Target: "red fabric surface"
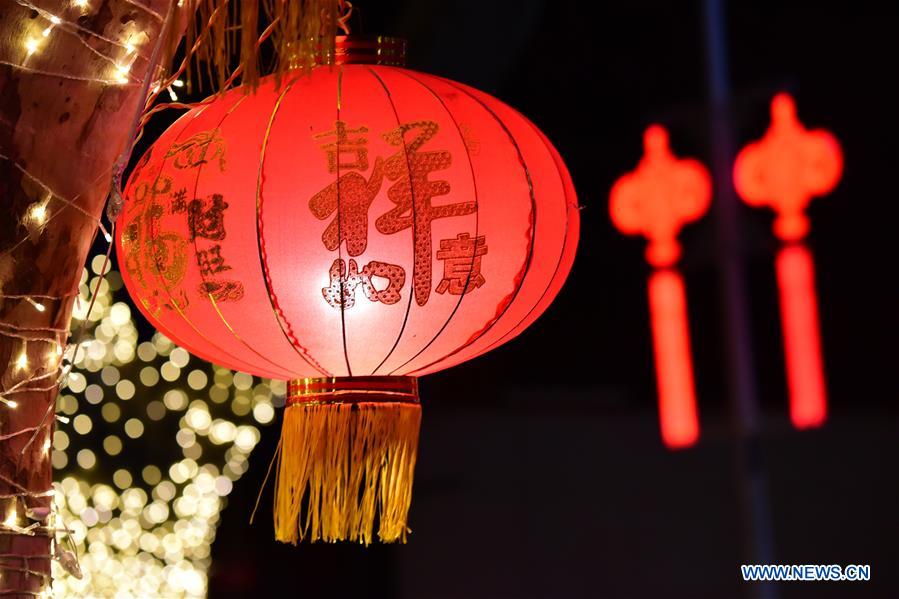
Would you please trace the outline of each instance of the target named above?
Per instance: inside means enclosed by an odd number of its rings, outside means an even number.
[[[254,95],[238,89],[188,113],[163,134],[142,159],[125,188],[126,204],[118,229],[119,258],[124,280],[140,309],[159,330],[204,359],[258,375],[284,379],[320,376],[423,375],[473,358],[516,336],[544,311],[560,289],[572,265],[578,237],[578,207],[573,185],[561,158],[543,134],[523,116],[496,99],[458,83],[397,67],[345,65],[331,69],[323,67],[276,88],[272,79],[264,80]]]

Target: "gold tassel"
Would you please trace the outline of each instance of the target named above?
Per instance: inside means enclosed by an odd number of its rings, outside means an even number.
[[[340,388],[342,381],[357,381],[357,379],[330,379],[331,390],[323,394],[318,390],[292,403],[290,397],[285,411],[275,492],[274,520],[277,540],[294,544],[304,540],[333,542],[347,540],[367,545],[374,541],[375,521],[380,542],[405,542],[408,531],[407,520],[411,499],[421,413],[415,388],[415,401],[395,401],[397,393]]]
[[[278,80],[290,69],[298,67],[308,70],[319,64],[331,64],[337,27],[338,0],[242,0],[238,2],[227,0],[196,0],[174,10],[172,34],[164,64],[168,64],[176,55],[176,43],[183,30],[185,34],[184,48],[190,50],[197,39],[202,41],[190,58],[187,78],[188,90],[203,88],[201,81],[220,91],[233,69],[241,67],[241,82],[248,90],[255,89],[261,76],[259,65],[260,9],[265,17],[265,25],[273,25],[267,42],[272,48],[273,65],[265,71],[275,74]]]

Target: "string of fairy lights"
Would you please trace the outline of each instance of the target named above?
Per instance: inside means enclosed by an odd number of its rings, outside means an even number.
[[[138,48],[150,40],[146,33],[135,29],[128,25],[124,26],[126,31],[124,39],[114,39],[106,37],[93,30],[80,25],[78,19],[91,13],[92,9],[89,0],[73,0],[64,8],[65,13],[55,14],[27,0],[14,0],[17,4],[39,16],[44,25],[43,30],[38,23],[28,25],[22,42],[24,56],[20,64],[9,64],[13,67],[32,72],[43,72],[28,63],[34,56],[39,54],[51,41],[54,31],[59,31],[79,41],[86,49],[109,65],[107,77],[89,78],[84,79],[106,84],[137,84],[130,72],[135,61],[141,57]],[[117,57],[106,55],[87,42],[84,37],[97,39],[106,43],[119,51]],[[68,78],[79,78],[70,74],[60,73],[51,74]],[[134,6],[146,8],[137,2]]]
[[[0,391],[0,401],[5,409],[14,410],[19,407],[18,394],[50,391],[65,383],[78,357],[80,344],[68,343],[69,329],[41,326],[20,326],[0,321],[0,335],[19,341],[20,350],[12,364],[12,370],[22,378]],[[0,522],[0,534],[8,534],[34,536],[40,534],[50,538],[52,557],[65,571],[76,577],[82,576],[78,559],[69,530],[60,514],[51,507],[29,505],[30,500],[53,496],[52,489],[30,489],[3,475],[2,481],[15,492],[3,495],[7,505],[6,515]],[[50,434],[54,419],[67,424],[68,418],[56,413],[54,404],[50,403],[39,425],[5,433],[0,439],[4,441],[30,433],[30,437],[20,450],[20,457],[25,457],[26,450],[43,434],[41,453],[45,460],[49,455],[51,444]],[[48,204],[54,196],[51,191],[44,199],[31,204],[22,220],[30,238],[35,240],[39,238],[50,219]],[[29,568],[29,559],[33,561],[36,557],[7,552],[3,557],[2,570],[15,571],[41,579],[43,589],[39,596],[52,597],[52,590],[46,572]],[[60,296],[9,294],[0,293],[1,299],[25,302],[40,314],[47,311],[46,302],[63,302],[74,294]],[[29,358],[29,343],[49,344],[50,348],[41,364],[32,364]],[[28,523],[19,522],[19,505],[21,501]],[[10,559],[25,566],[20,568],[10,563]],[[75,206],[73,202],[63,200],[66,207]],[[67,543],[72,548],[64,549],[60,541]],[[47,186],[31,177],[48,192]],[[80,208],[81,213],[92,218],[90,214]],[[38,387],[32,384],[41,382],[46,385]],[[26,176],[30,176],[26,170],[19,167]],[[20,242],[4,253],[10,253]],[[92,300],[88,306],[88,313],[93,306]],[[66,350],[71,350],[71,354],[66,357]],[[109,253],[104,258],[108,264]],[[105,236],[111,241],[111,234]]]
[[[85,347],[83,326],[76,328],[78,342],[68,342],[70,337],[68,329],[42,326],[20,326],[0,321],[0,334],[19,342],[20,350],[12,365],[12,370],[22,378],[0,391],[0,401],[5,409],[14,410],[19,407],[18,394],[51,391],[67,384],[74,365],[79,362],[79,350]],[[83,577],[72,532],[67,525],[65,519],[52,502],[49,507],[30,505],[30,500],[55,497],[54,489],[30,489],[5,476],[0,476],[5,484],[16,491],[2,496],[6,503],[6,515],[0,522],[0,534],[25,535],[29,536],[42,535],[50,538],[51,559],[64,571],[77,578]],[[53,429],[54,419],[65,425],[70,422],[68,417],[56,413],[56,404],[51,402],[38,425],[8,432],[0,437],[0,442],[31,433],[30,437],[18,453],[22,459],[33,443],[42,435],[41,457],[48,460],[52,444],[50,433]],[[34,561],[36,557],[15,553],[3,554],[2,570],[19,572],[42,580],[42,590],[38,597],[53,597],[53,590],[46,572],[29,568],[29,560]],[[23,224],[39,237],[49,219],[46,199],[31,206],[23,219]],[[25,302],[40,314],[47,311],[46,302],[63,302],[74,294],[60,296],[9,294],[0,294],[1,299]],[[29,358],[29,343],[50,344],[50,348],[41,364],[32,364]],[[86,305],[85,323],[92,312],[102,278],[97,280],[92,299]],[[109,263],[112,236],[107,234],[109,249],[103,257],[104,269]],[[19,507],[21,501],[28,523],[19,522]],[[76,297],[76,308],[81,306],[80,297]],[[11,560],[24,565],[20,567],[10,563]],[[43,382],[43,386],[33,385]]]
[[[9,163],[43,191],[42,197],[28,206],[20,221],[27,235],[3,251],[6,257],[27,240],[37,244],[50,222],[66,209],[72,209],[97,224],[109,246],[103,260],[103,273],[97,278],[93,293],[86,290],[60,295],[32,295],[4,293],[4,281],[0,278],[0,302],[23,302],[39,313],[46,313],[48,305],[56,309],[76,295],[75,311],[82,323],[71,336],[66,329],[42,326],[23,327],[9,322],[0,322],[0,334],[18,343],[20,349],[6,371],[18,375],[19,379],[0,390],[0,407],[12,411],[18,408],[21,394],[55,390],[72,383],[72,369],[99,351],[91,348],[95,339],[85,339],[85,330],[95,312],[93,308],[101,293],[111,251],[112,234],[99,218],[78,205],[79,196],[69,199],[54,191],[26,168],[8,156],[0,154],[0,159]],[[66,14],[54,14],[26,0],[15,1],[30,13],[22,19],[22,54],[19,61],[2,60],[3,65],[29,73],[107,85],[135,85],[130,69],[141,56],[138,48],[150,39],[146,33],[134,30],[130,22],[123,25],[124,37],[120,40],[109,39],[79,25],[77,19],[92,11],[88,0],[74,0],[65,7]],[[67,524],[70,504],[59,495],[65,487],[56,486],[52,489],[30,489],[3,475],[2,480],[11,491],[0,496],[6,505],[5,516],[0,515],[0,534],[49,537],[54,572],[63,579],[90,581],[91,568],[82,569],[78,556],[84,539],[78,536],[79,520],[73,520],[74,531]],[[111,70],[106,77],[86,77],[71,73],[50,72],[33,63],[57,35],[67,35],[108,64]],[[5,432],[0,441],[29,435],[19,454],[22,459],[35,441],[40,442],[42,459],[50,459],[54,420],[67,425],[69,418],[56,412],[54,403],[49,403],[47,411],[38,425]],[[47,557],[7,553],[0,556],[0,570],[37,578],[41,581],[39,594],[27,589],[4,588],[4,593],[9,592],[46,597],[53,596],[54,592],[44,568],[34,569],[33,562]],[[117,57],[105,55],[86,41],[86,37],[98,38],[116,49]],[[188,595],[197,595],[198,584],[178,584],[175,575],[169,577],[168,591],[180,588]],[[35,345],[48,345],[44,359],[34,363]],[[130,419],[125,431],[134,436],[141,420]],[[48,497],[55,497],[49,508],[31,504]],[[111,169],[96,179],[109,178],[118,184]],[[173,80],[164,83],[174,100]],[[85,420],[80,413],[76,418],[76,432]],[[117,162],[119,179],[124,160]],[[86,596],[93,596],[97,587],[93,586]],[[163,76],[160,69],[154,72],[160,81]],[[20,521],[20,512],[25,514],[27,522]],[[54,451],[55,464],[61,460]],[[133,1],[133,6],[148,9]],[[117,355],[120,360],[129,356]]]
[[[121,276],[110,267],[113,228],[78,204],[81,194],[67,199],[9,156],[0,153],[0,159],[9,163],[43,191],[42,197],[28,206],[20,221],[27,235],[0,253],[7,256],[26,241],[37,243],[50,223],[65,210],[74,210],[97,225],[107,244],[106,252],[94,256],[75,290],[61,295],[5,294],[0,278],[0,301],[24,302],[40,314],[74,298],[72,330],[48,327],[26,327],[0,321],[0,335],[18,341],[20,349],[10,366],[19,379],[0,391],[0,409],[16,410],[24,392],[63,390],[38,425],[0,434],[1,441],[28,434],[21,454],[38,441],[43,455],[65,476],[48,489],[28,489],[0,474],[12,492],[0,495],[7,505],[5,518],[0,512],[0,534],[45,535],[51,540],[52,583],[28,561],[42,558],[0,554],[0,570],[19,572],[42,579],[42,591],[34,596],[205,597],[210,550],[219,516],[234,483],[247,469],[248,457],[261,437],[257,426],[271,423],[285,393],[284,384],[201,363],[191,368],[191,355],[158,333],[141,343],[129,306],[114,297],[122,287]],[[214,9],[175,70],[169,74],[157,62],[167,19],[136,0],[124,0],[162,25],[150,56],[142,53],[152,39],[133,19],[123,20],[119,38],[113,39],[79,24],[97,10],[98,1],[68,0],[53,13],[27,0],[14,0],[21,9],[21,54],[0,64],[25,73],[106,86],[144,86],[142,106],[132,125],[132,139],[115,164],[86,187],[93,188],[104,178],[112,181],[106,213],[111,224],[122,208],[121,179],[126,164],[150,117],[167,108],[192,108],[205,102],[180,103],[177,91],[191,59],[206,40],[227,3]],[[47,70],[41,59],[58,35],[77,42],[101,63],[100,76]],[[256,40],[256,49],[271,36],[280,18],[276,16]],[[146,61],[149,75],[142,81],[132,73],[138,61]],[[230,88],[244,70],[242,64],[233,70],[220,91]],[[340,26],[346,31],[350,5],[341,1]],[[125,455],[144,464],[138,469],[120,467]],[[48,346],[39,364],[34,359],[36,344]],[[53,498],[49,507],[30,505],[31,500]],[[156,102],[163,89],[172,102]],[[187,10],[184,0],[177,0],[174,10]],[[20,521],[19,503],[28,521]]]

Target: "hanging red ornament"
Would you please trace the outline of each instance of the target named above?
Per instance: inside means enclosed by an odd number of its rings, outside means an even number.
[[[838,142],[832,134],[823,130],[806,130],[797,118],[795,102],[788,94],[782,93],[775,96],[771,104],[771,125],[763,138],[746,146],[738,155],[734,167],[734,185],[742,199],[751,206],[769,206],[777,212],[774,228],[775,234],[783,241],[798,241],[807,235],[809,226],[805,211],[813,197],[824,195],[833,190],[842,175],[842,153]]]
[[[276,537],[282,541],[312,540],[395,541],[405,539],[420,416],[416,378],[476,357],[517,336],[547,308],[565,281],[574,259],[579,223],[576,195],[564,164],[545,136],[523,116],[494,98],[459,83],[401,68],[404,45],[396,40],[338,38],[337,65],[285,76],[281,85],[263,78],[254,94],[237,88],[185,114],[141,158],[128,183],[117,248],[125,282],[144,315],[162,332],[203,359],[257,375],[289,380],[274,506]]]
[[[644,155],[634,172],[626,174],[617,180],[610,193],[610,215],[615,226],[625,234],[643,234],[648,240],[645,259],[657,269],[650,275],[648,289],[656,368],[661,435],[665,445],[671,448],[683,448],[694,444],[700,436],[690,344],[685,285],[676,265],[681,253],[677,236],[684,225],[701,217],[708,209],[711,199],[711,182],[707,169],[694,159],[678,159],[670,150],[668,133],[661,125],[651,125],[644,134]]]
[[[811,253],[802,241],[810,229],[805,211],[812,198],[829,193],[837,185],[842,173],[842,152],[835,137],[825,130],[806,130],[797,118],[795,102],[788,94],[782,93],[775,96],[771,104],[771,125],[763,138],[746,146],[738,155],[734,167],[734,182],[736,190],[746,203],[752,206],[771,206],[777,213],[773,231],[785,244],[778,252],[776,264],[790,401],[791,420],[797,428],[818,427],[826,420],[827,403],[814,276],[814,262]]]

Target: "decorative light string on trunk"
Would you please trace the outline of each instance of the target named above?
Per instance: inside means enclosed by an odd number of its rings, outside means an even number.
[[[138,2],[127,1],[165,24],[149,58],[138,49],[151,38],[144,31],[132,31],[122,39],[113,39],[86,28],[70,18],[68,12],[77,12],[79,17],[92,11],[88,0],[75,0],[57,15],[25,0],[16,0],[18,5],[35,13],[47,23],[38,35],[23,27],[23,56],[20,62],[1,61],[7,66],[24,72],[105,85],[141,85],[131,69],[140,61],[147,61],[146,75],[142,80],[143,92],[130,127],[130,142],[109,171],[100,174],[89,187],[105,177],[112,177],[106,212],[112,224],[122,209],[121,180],[132,150],[149,118],[158,111],[168,108],[189,108],[197,104],[180,104],[175,89],[184,85],[180,78],[204,44],[213,45],[216,31],[221,32],[220,21],[227,12],[228,2],[217,2],[200,29],[201,33],[189,47],[179,69],[167,78],[163,65],[164,44],[173,38],[173,15],[160,16]],[[44,191],[45,196],[28,206],[21,221],[28,234],[1,253],[7,256],[28,239],[35,243],[54,218],[70,207],[96,223],[108,245],[101,273],[80,326],[65,340],[66,330],[55,327],[29,326],[0,322],[0,335],[21,341],[22,349],[11,362],[13,372],[22,374],[21,378],[0,392],[0,404],[7,409],[17,409],[23,393],[50,392],[65,384],[82,349],[88,321],[109,265],[113,227],[107,228],[100,218],[81,208],[77,202],[82,193],[68,200],[10,157],[0,154],[0,160],[6,160]],[[5,477],[3,481],[19,491],[2,497],[15,506],[0,524],[0,534],[25,535],[45,534],[51,537],[53,556],[69,574],[81,578],[81,572],[70,531],[52,506],[48,508],[30,506],[30,500],[52,496],[52,489],[30,490]],[[109,67],[108,75],[92,76],[53,72],[31,63],[60,32],[76,40]],[[269,26],[248,46],[245,41],[254,39],[245,33],[242,61],[222,85],[220,91],[227,89],[243,74],[245,82],[258,78],[255,62],[260,46],[283,26],[282,15],[286,5],[282,2],[265,2],[265,8],[271,17]],[[44,452],[49,452],[53,418],[65,423],[69,419],[55,414],[55,402],[51,402],[39,425],[8,432],[0,437],[2,442],[30,433],[30,438],[20,452],[21,457],[40,435],[45,434]],[[38,313],[44,313],[56,303],[62,304],[77,293],[59,295],[14,293],[2,294],[4,281],[0,280],[0,300],[24,302]],[[39,574],[43,584],[50,582],[45,575],[28,569],[27,556],[11,553],[0,557],[0,569]],[[52,347],[45,362],[36,368],[29,360],[28,343],[48,344]],[[85,36],[107,43],[116,51],[106,55],[85,41]],[[32,522],[24,526],[17,521],[17,505],[20,500]],[[163,89],[167,91],[173,103],[149,109]],[[62,549],[56,539],[61,533],[71,546],[71,551]],[[197,6],[178,2],[173,11],[194,10]],[[25,568],[5,563],[6,559],[19,560]],[[257,2],[242,3],[257,11]],[[48,585],[40,595],[53,593]],[[284,44],[284,31],[280,31],[280,44]],[[54,202],[62,202],[62,208],[54,209]],[[37,386],[42,380],[51,383]],[[214,54],[207,50],[207,58]],[[319,3],[330,5],[330,0]]]
[[[69,337],[70,341],[63,347],[58,338],[66,334],[66,330],[52,327],[26,327],[0,322],[0,335],[22,339],[22,350],[15,362],[15,370],[28,371],[27,342],[42,342],[55,344],[56,349],[49,358],[54,361],[54,368],[44,372],[39,369],[0,392],[0,402],[6,409],[16,409],[20,401],[9,397],[15,394],[52,391],[64,385],[78,360],[80,349],[85,346],[86,327],[106,274],[109,270],[113,236],[108,235],[106,252],[101,270],[80,326]],[[29,505],[28,499],[53,496],[53,489],[31,490],[0,474],[0,480],[20,492],[2,497],[12,502],[6,516],[0,523],[0,534],[33,536],[40,533],[50,537],[53,557],[70,575],[80,578],[82,574],[71,532],[57,512],[53,502],[47,507]],[[52,414],[56,420],[65,424],[69,422],[68,417],[55,414],[55,402],[51,402],[38,425],[9,432],[0,436],[1,442],[26,434],[32,434],[19,453],[21,458],[43,431],[45,439],[43,449],[44,459],[48,459],[51,446]],[[45,294],[0,294],[0,299],[17,300],[28,304],[41,313],[46,311],[46,302],[62,302],[77,294],[73,292],[57,296]],[[16,505],[21,500],[26,513],[33,522],[25,526],[18,524]],[[59,337],[35,337],[20,333],[53,332]],[[30,384],[49,379],[54,381],[48,386],[34,387]],[[25,554],[8,554],[9,559],[29,559]],[[69,544],[68,550],[61,547],[56,535],[62,535],[62,539]],[[0,563],[0,569],[9,569],[6,564]],[[50,582],[45,576],[44,583]]]

